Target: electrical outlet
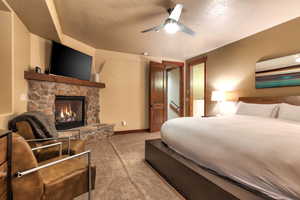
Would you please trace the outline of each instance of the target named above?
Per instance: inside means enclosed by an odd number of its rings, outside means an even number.
[[[127,122],[123,120],[124,121],[121,121],[122,126],[126,126],[127,124]]]

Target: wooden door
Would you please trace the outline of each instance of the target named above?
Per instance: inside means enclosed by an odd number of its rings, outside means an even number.
[[[160,131],[160,129],[165,120],[164,106],[165,106],[165,74],[164,66],[162,63],[150,62],[149,80],[150,80],[149,109],[149,120],[150,132]]]

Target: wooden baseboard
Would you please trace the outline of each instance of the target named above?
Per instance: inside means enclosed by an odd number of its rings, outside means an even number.
[[[124,134],[136,133],[145,132],[149,132],[149,128],[147,129],[141,129],[131,130],[117,131],[114,132],[115,135]]]

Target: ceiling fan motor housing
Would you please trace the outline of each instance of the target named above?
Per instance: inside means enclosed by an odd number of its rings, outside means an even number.
[[[168,8],[167,11],[169,14],[170,16],[171,14],[174,9],[175,8]]]

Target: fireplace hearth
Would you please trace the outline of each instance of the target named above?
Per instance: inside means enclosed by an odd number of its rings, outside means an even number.
[[[86,125],[85,124],[85,97],[83,96],[56,96],[55,99],[55,123],[57,130],[64,130],[82,126]]]

